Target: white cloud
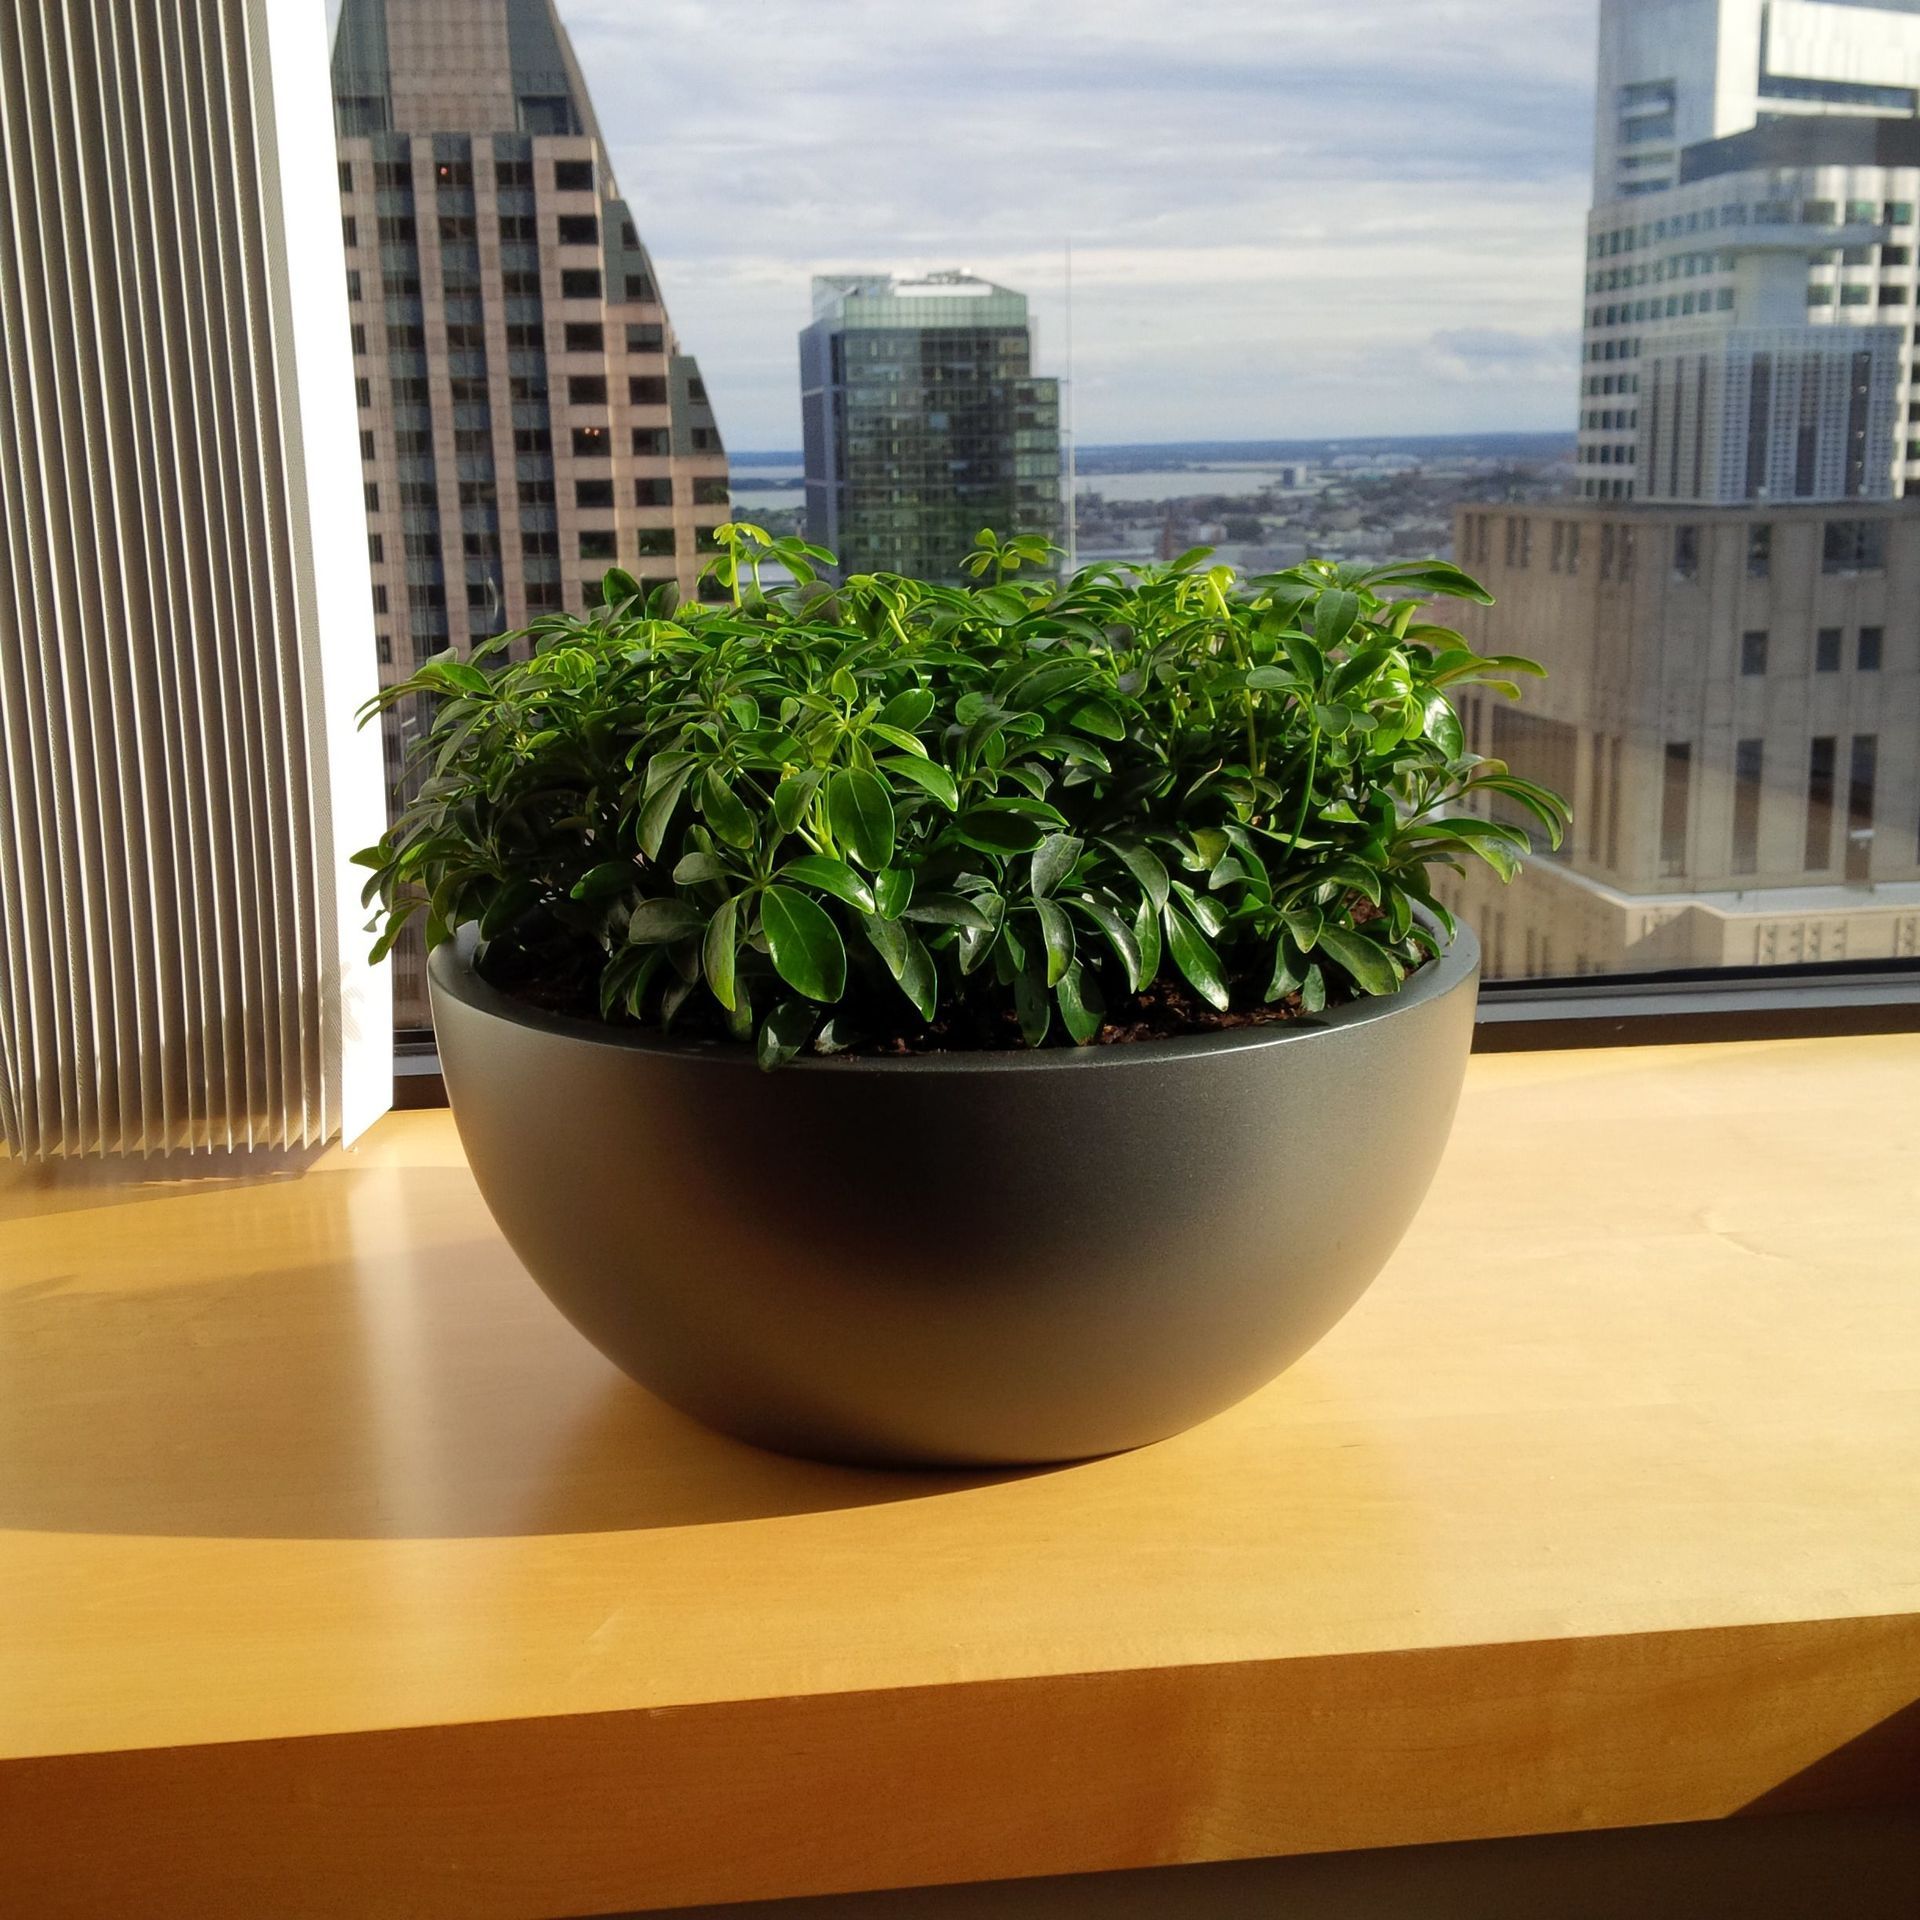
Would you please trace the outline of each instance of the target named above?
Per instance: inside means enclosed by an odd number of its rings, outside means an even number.
[[[874,266],[965,265],[1024,289],[1035,302],[1044,371],[1062,371],[1062,243],[1074,238],[1079,429],[1085,441],[1558,426],[1571,422],[1591,110],[1591,0],[1191,0],[768,0],[561,0],[617,170],[659,267],[678,330],[701,360],[727,436],[735,446],[797,445],[796,346],[814,272]]]

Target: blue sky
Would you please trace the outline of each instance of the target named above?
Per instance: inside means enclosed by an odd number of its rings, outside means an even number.
[[[963,266],[1028,291],[1039,323],[1040,372],[1063,372],[1062,242],[1074,239],[1078,429],[1084,442],[1572,426],[1592,106],[1594,0],[862,0],[560,0],[621,181],[656,261],[677,330],[700,360],[727,439],[737,448],[798,445],[795,333],[808,316],[810,274],[859,268]]]

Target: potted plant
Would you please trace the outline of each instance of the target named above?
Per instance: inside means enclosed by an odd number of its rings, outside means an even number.
[[[1432,892],[1432,870],[1475,855],[1510,877],[1529,835],[1470,807],[1498,794],[1558,842],[1562,800],[1466,748],[1451,691],[1539,669],[1477,655],[1420,603],[1485,593],[1443,562],[1301,566],[1243,581],[1198,549],[1167,565],[1047,577],[1044,541],[981,534],[961,588],[884,575],[829,581],[820,548],[722,526],[706,602],[685,605],[614,570],[591,616],[542,618],[525,639],[432,659],[373,706],[431,696],[410,797],[367,864],[383,952],[414,913],[425,914],[436,1030],[449,1097],[477,1181],[506,1237],[563,1313],[633,1377],[710,1424],[786,1451],[902,1463],[1036,1462],[1122,1449],[1172,1433],[1245,1396],[1306,1349],[1359,1297],[1413,1217],[1450,1127],[1470,1042],[1479,952]]]

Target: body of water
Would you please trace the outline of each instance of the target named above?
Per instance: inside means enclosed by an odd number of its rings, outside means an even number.
[[[1097,493],[1112,501],[1147,501],[1213,494],[1247,496],[1280,485],[1280,465],[1224,462],[1201,467],[1104,474],[1079,474],[1077,484],[1080,494]],[[750,516],[752,511],[794,508],[804,504],[804,489],[800,472],[772,468],[744,467],[735,472],[734,479],[773,480],[781,483],[774,487],[755,486],[734,492],[736,510]]]

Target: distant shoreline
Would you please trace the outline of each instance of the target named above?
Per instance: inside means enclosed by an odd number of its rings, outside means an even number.
[[[1426,460],[1464,457],[1506,459],[1536,463],[1572,456],[1576,436],[1571,430],[1560,432],[1499,432],[1438,435],[1324,437],[1308,439],[1082,444],[1075,459],[1080,474],[1189,470],[1200,473],[1281,462],[1328,460],[1343,455],[1400,455]],[[801,450],[786,451],[744,450],[729,454],[730,467],[737,472],[756,469],[798,470],[804,464]]]

